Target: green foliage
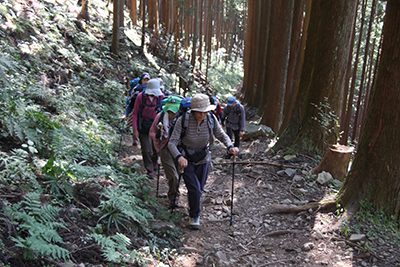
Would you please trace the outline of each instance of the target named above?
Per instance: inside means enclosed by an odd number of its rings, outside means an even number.
[[[146,177],[135,173],[115,161],[115,152],[119,141],[119,120],[125,105],[125,80],[145,70],[153,74],[159,71],[140,54],[140,49],[121,33],[119,58],[112,55],[109,50],[112,27],[108,19],[108,9],[104,1],[92,1],[89,8],[93,16],[90,25],[78,24],[75,12],[70,12],[77,4],[69,0],[58,2],[39,1],[32,5],[21,5],[12,0],[3,0],[0,8],[0,94],[0,186],[12,190],[22,190],[28,197],[23,201],[12,205],[8,204],[2,209],[6,217],[17,228],[17,235],[13,240],[18,248],[23,249],[25,258],[40,261],[44,259],[64,260],[69,258],[69,252],[65,250],[58,230],[65,227],[58,215],[58,208],[40,203],[38,193],[44,193],[59,205],[67,204],[74,197],[74,182],[91,183],[104,179],[118,183],[119,187],[103,189],[99,217],[88,208],[79,214],[83,220],[99,218],[98,225],[94,231],[100,234],[104,229],[131,230],[141,232],[140,241],[150,246],[145,255],[147,259],[153,254],[163,259],[172,251],[165,248],[171,244],[169,239],[177,233],[172,231],[165,233],[153,233],[148,228],[148,220],[153,218],[151,212],[158,204],[155,198],[150,196],[151,187],[145,185]],[[231,89],[243,75],[239,63],[230,63],[225,54],[214,55],[216,62],[212,63],[216,70],[209,73],[210,81],[216,81],[216,87]],[[140,259],[122,234],[110,237],[111,243],[103,242],[105,256],[109,261],[121,263]],[[173,73],[167,73],[165,81],[172,87],[176,79]],[[169,220],[168,214],[157,215]],[[222,75],[225,71],[228,75],[226,80]],[[42,183],[42,177],[48,178]]]
[[[48,205],[42,205],[40,201],[40,196],[36,193],[27,193],[25,200],[20,204],[10,207],[4,207],[4,213],[16,227],[19,234],[17,238],[11,237],[11,238],[16,244],[16,246],[22,248],[24,251],[24,259],[35,259],[38,257],[48,257],[52,259],[60,259],[65,260],[69,258],[69,251],[57,245],[64,243],[62,239],[57,232],[57,229],[62,228],[66,228],[63,223],[63,222],[58,219],[59,208]]]
[[[351,220],[342,226],[342,233],[345,233],[346,235],[357,234],[366,234],[368,240],[383,239],[390,239],[396,243],[400,243],[400,238],[398,234],[399,226],[398,220],[394,216],[388,217],[382,210],[378,210],[371,204],[366,201],[360,201],[360,208],[358,212],[353,216]],[[367,244],[366,250],[370,250],[369,249]]]
[[[22,149],[14,149],[9,155],[5,153],[0,151],[0,187],[4,185],[18,185],[23,188],[28,187],[28,188],[32,187],[36,190],[41,189],[36,179],[36,176],[33,171],[29,163],[29,153]]]
[[[209,78],[210,82],[215,89],[219,94],[220,99],[222,94],[222,96],[228,97],[232,95],[234,88],[238,87],[240,83],[243,79],[243,64],[242,59],[238,57],[233,59],[226,53],[225,49],[222,48],[212,53],[212,61],[211,66],[209,70]],[[221,101],[225,101],[223,98]]]
[[[126,228],[132,224],[131,220],[138,223],[146,225],[147,223],[147,219],[153,218],[152,214],[144,208],[140,207],[141,201],[134,196],[132,191],[121,187],[122,186],[118,186],[113,188],[108,188],[103,191],[102,196],[106,199],[101,201],[99,207],[101,211],[102,215],[99,219],[99,222],[103,220],[107,220],[107,226],[108,230],[113,226],[115,226],[119,232],[121,226]]]
[[[318,116],[311,118],[316,121],[317,121],[321,124],[322,128],[324,131],[324,136],[328,136],[335,135],[339,128],[339,119],[338,117],[332,109],[330,105],[328,97],[324,97],[324,102],[320,102],[319,105],[312,103],[310,104],[312,105],[316,108],[318,112],[317,111]],[[327,139],[325,138],[324,138],[324,144],[326,147],[327,143]]]
[[[95,233],[87,235],[92,238],[93,238],[98,245],[102,247],[101,251],[103,252],[103,257],[110,262],[121,263],[136,261],[141,265],[139,266],[145,266],[145,260],[141,256],[139,252],[135,250],[131,250],[128,248],[131,244],[131,240],[121,233],[108,237],[98,234]]]
[[[55,163],[54,159],[52,155],[42,169],[42,173],[45,177],[49,179],[46,183],[48,186],[48,191],[54,193],[56,197],[62,197],[67,194],[69,197],[73,198],[73,186],[70,180],[76,180],[75,176],[74,176],[68,171],[69,167],[65,168],[62,163]]]

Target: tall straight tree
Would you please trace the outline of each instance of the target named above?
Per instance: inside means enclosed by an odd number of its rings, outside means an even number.
[[[255,62],[252,68],[254,70],[252,78],[254,82],[254,88],[255,94],[253,103],[256,107],[260,108],[264,108],[265,104],[263,100],[264,86],[266,84],[268,69],[267,70],[268,49],[269,33],[270,29],[271,13],[272,0],[268,0],[262,1],[259,0],[257,11],[257,20],[256,35],[255,40],[259,40],[255,45],[254,57],[256,61]]]
[[[296,123],[289,123],[288,127],[297,127],[288,132],[297,133],[296,136],[283,135],[278,142],[287,142],[296,151],[309,151],[315,153],[322,154],[326,146],[330,144],[336,144],[338,136],[337,121],[332,115],[339,114],[342,98],[342,93],[345,77],[353,22],[355,13],[356,1],[338,0],[316,0],[312,2],[306,49],[299,90],[299,94],[297,100],[304,100],[300,98],[306,96],[304,103],[300,102],[295,104],[304,108],[300,125]]]
[[[120,17],[119,19],[120,13],[120,5],[122,1],[120,0],[114,0],[113,5],[113,31],[111,48],[111,52],[116,55],[118,54],[119,50],[119,37]]]
[[[305,49],[307,40],[308,32],[308,27],[310,19],[311,10],[311,6],[312,0],[306,0],[306,8],[303,25],[302,32],[301,41],[300,45],[298,58],[296,60],[296,64],[293,76],[293,80],[291,83],[289,96],[285,104],[286,114],[284,111],[284,116],[282,124],[278,134],[281,138],[279,143],[281,147],[284,147],[291,144],[287,144],[282,141],[286,140],[287,142],[291,142],[291,138],[286,138],[282,135],[286,135],[293,138],[296,136],[298,127],[301,121],[302,115],[304,109],[302,104],[305,103],[306,93],[307,88],[305,88],[301,91],[299,91],[299,87],[302,70],[304,59]],[[293,127],[287,127],[290,121]],[[297,127],[293,126],[297,124]]]
[[[148,24],[148,28],[152,29],[155,36],[158,36],[158,26],[159,22],[158,5],[158,0],[149,0],[148,3],[148,18],[149,16]]]
[[[133,25],[137,25],[137,0],[129,0],[129,6],[128,4],[129,11],[129,15],[131,19]]]
[[[254,72],[252,68],[253,68],[255,60],[254,54],[254,50],[256,43],[255,38],[256,22],[257,0],[249,0],[248,3],[247,22],[247,26],[245,40],[244,63],[244,77],[243,86],[244,100],[251,105],[255,106],[255,95],[254,80],[253,76]]]
[[[262,102],[265,106],[261,120],[262,123],[271,127],[274,131],[278,131],[282,122],[283,114],[284,100],[288,70],[289,57],[289,53],[294,6],[294,0],[287,0],[283,1],[271,1],[271,17],[268,42],[268,46],[266,67],[267,71],[266,79],[263,87],[256,90],[263,90]]]
[[[393,215],[399,218],[400,212],[400,170],[398,166],[400,161],[400,115],[400,45],[400,0],[387,0],[386,18],[383,30],[383,39],[381,56],[370,104],[359,147],[350,172],[341,188],[339,201],[350,211],[358,210],[361,200],[365,200],[372,204],[376,210],[383,210],[388,216]]]
[[[371,11],[368,30],[367,34],[367,38],[365,42],[365,47],[363,64],[359,89],[359,95],[357,101],[356,111],[352,136],[352,140],[355,141],[357,138],[359,130],[359,126],[361,128],[360,119],[362,112],[361,106],[361,102],[364,98],[363,94],[364,88],[364,84],[366,71],[366,67],[368,62],[369,47],[370,43],[370,39],[372,28],[372,26],[374,22],[375,11],[376,5],[376,0],[372,1]]]
[[[349,133],[350,127],[350,122],[352,110],[357,71],[358,67],[358,61],[362,39],[362,36],[364,24],[364,20],[366,4],[366,0],[363,0],[361,6],[361,23],[359,27],[359,35],[357,47],[355,56],[355,60],[353,68],[353,71],[351,71],[351,60],[353,57],[353,45],[351,48],[349,54],[349,59],[346,77],[344,88],[344,97],[342,103],[342,110],[341,115],[340,130],[342,133],[340,141],[340,144],[347,145],[347,141]],[[353,44],[356,32],[354,28],[351,44],[352,42]],[[349,89],[350,78],[350,74],[352,74],[352,81],[351,86]],[[355,20],[358,18],[355,16]],[[353,26],[356,27],[356,25]]]

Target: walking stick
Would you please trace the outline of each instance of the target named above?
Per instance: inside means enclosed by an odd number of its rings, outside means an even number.
[[[232,226],[233,220],[233,200],[234,188],[234,184],[235,168],[235,159],[236,155],[234,153],[233,158],[233,163],[232,167],[233,165],[232,172],[232,181],[231,198],[231,211],[230,226]]]
[[[178,193],[180,184],[181,178],[184,172],[184,168],[182,166],[181,169],[179,176],[177,187],[176,192],[174,197],[174,201],[176,200]],[[172,214],[175,207],[175,203],[173,206],[172,204],[171,213]]]
[[[158,168],[157,183],[156,198],[158,198],[159,188],[160,169],[161,161],[161,155],[162,139],[162,134],[160,134],[159,143],[159,151],[158,160],[159,158]],[[157,126],[161,133],[163,126],[162,122],[159,122]]]
[[[122,122],[121,133],[119,147],[117,155],[117,159],[119,156],[119,155],[121,147],[123,136],[124,129],[125,123],[125,121]]]

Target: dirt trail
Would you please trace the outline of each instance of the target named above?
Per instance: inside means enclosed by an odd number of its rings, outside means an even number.
[[[309,210],[298,213],[270,214],[263,212],[266,207],[273,204],[289,204],[300,205],[325,198],[326,188],[315,182],[307,173],[316,165],[308,156],[299,156],[287,161],[279,158],[266,155],[268,140],[258,140],[241,143],[242,161],[271,161],[287,165],[300,166],[304,168],[294,168],[280,167],[264,164],[253,165],[249,164],[236,164],[234,189],[233,222],[230,227],[230,207],[232,176],[232,161],[223,158],[226,152],[223,145],[215,144],[212,150],[214,165],[209,175],[202,199],[201,226],[199,231],[188,229],[187,192],[182,180],[180,188],[181,193],[180,202],[181,207],[174,211],[183,214],[178,225],[182,230],[184,240],[178,256],[171,259],[169,265],[177,267],[208,266],[381,266],[373,259],[369,262],[362,259],[358,262],[354,261],[354,249],[348,246],[339,236],[335,226],[337,218],[333,213],[326,213]],[[140,149],[126,145],[120,158],[126,164],[141,163]],[[161,168],[160,189],[160,202],[167,207],[167,183]],[[131,145],[131,136],[125,135],[124,141]],[[155,195],[156,179],[152,180]]]

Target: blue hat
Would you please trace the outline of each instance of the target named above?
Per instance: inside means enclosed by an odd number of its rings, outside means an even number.
[[[227,105],[230,106],[231,106],[236,102],[236,98],[232,96],[230,97],[228,97],[227,101]]]

